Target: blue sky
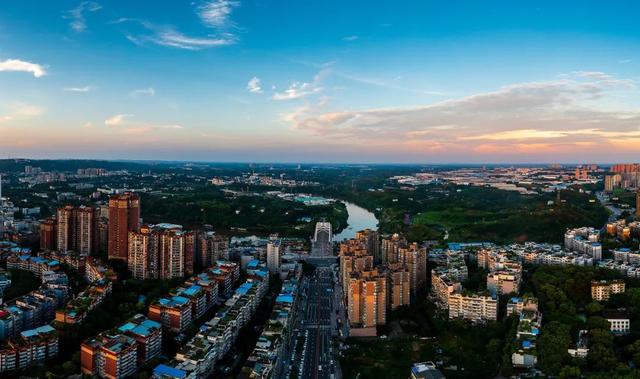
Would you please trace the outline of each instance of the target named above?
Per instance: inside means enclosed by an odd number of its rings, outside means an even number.
[[[74,157],[232,161],[399,162],[564,162],[638,160],[640,148],[640,117],[638,89],[640,54],[639,4],[631,1],[520,2],[350,1],[267,1],[227,0],[178,1],[21,1],[6,1],[0,10],[0,157]]]

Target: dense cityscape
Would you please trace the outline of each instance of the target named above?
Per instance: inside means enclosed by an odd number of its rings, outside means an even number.
[[[458,1],[140,0],[5,0],[0,7],[0,379],[640,379],[640,1]]]
[[[640,192],[638,186],[640,164],[520,167],[431,167],[205,164],[155,164],[96,161],[54,161],[6,160],[1,162],[2,280],[3,302],[0,311],[0,369],[4,375],[85,376],[112,378],[320,378],[383,377],[441,378],[510,376],[519,378],[558,375],[634,375],[640,284]],[[513,197],[555,214],[542,222],[539,240],[521,237],[532,225],[514,230],[511,236],[459,235],[460,220],[447,220],[428,212],[448,212],[451,206],[435,207],[434,203],[468,204],[470,214],[509,205]],[[270,230],[268,219],[276,226],[294,212],[296,221],[287,229]],[[194,202],[198,217],[187,217],[179,205]],[[479,222],[493,227],[497,221],[468,219],[465,228]],[[348,184],[336,184],[334,179],[350,176]],[[230,205],[225,216],[216,200]],[[225,217],[237,217],[233,223],[223,222]],[[587,218],[573,215],[588,210]],[[378,365],[380,358],[394,363]]]

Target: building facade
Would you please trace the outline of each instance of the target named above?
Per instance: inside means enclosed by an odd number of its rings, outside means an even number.
[[[140,200],[137,194],[131,193],[113,195],[109,200],[108,243],[108,255],[110,259],[128,260],[128,237],[130,231],[138,231],[140,227]]]

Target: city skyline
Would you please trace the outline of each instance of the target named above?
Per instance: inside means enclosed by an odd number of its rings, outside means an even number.
[[[77,1],[7,3],[0,12],[0,154],[13,157],[257,162],[432,163],[521,163],[637,161],[640,137],[638,53],[637,4],[553,3],[546,1],[524,6],[500,1],[488,5],[465,2],[454,5],[412,1],[390,9],[387,2],[375,1],[362,5],[333,1],[317,3],[217,0],[177,3]]]

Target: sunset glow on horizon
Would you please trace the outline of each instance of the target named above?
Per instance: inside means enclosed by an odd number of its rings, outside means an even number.
[[[63,1],[47,2],[27,0],[3,4],[0,14],[0,157],[190,160],[211,161],[453,163],[517,163],[637,161],[640,156],[640,32],[637,19],[640,5],[630,2],[615,3],[542,1],[529,4],[500,1],[484,3],[469,1],[453,4],[409,0],[392,6],[388,2],[294,1],[201,0],[192,2],[112,1]]]

